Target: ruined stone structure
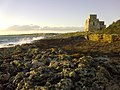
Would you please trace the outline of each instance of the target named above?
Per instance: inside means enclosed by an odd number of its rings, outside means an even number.
[[[112,43],[110,42],[120,41],[120,35],[118,34],[88,34],[90,35],[86,35],[85,37],[87,40],[101,42],[107,42]]]
[[[100,30],[106,27],[106,25],[104,25],[104,21],[99,21],[99,19],[98,19],[96,14],[90,14],[86,20],[84,31],[88,31],[91,32],[96,30]]]

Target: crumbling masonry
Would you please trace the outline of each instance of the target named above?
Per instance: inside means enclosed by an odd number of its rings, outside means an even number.
[[[96,30],[100,30],[106,28],[106,25],[104,25],[104,21],[99,21],[99,19],[98,19],[96,14],[90,14],[86,20],[85,25],[84,31],[87,31],[92,32]]]

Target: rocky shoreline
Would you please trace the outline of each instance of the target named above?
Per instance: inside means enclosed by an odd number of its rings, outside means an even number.
[[[70,38],[46,39],[40,40],[30,44],[26,44],[24,45],[7,48],[1,48],[0,51],[0,90],[120,90],[120,42],[108,43],[101,43],[89,41],[87,41],[82,37],[72,37]]]

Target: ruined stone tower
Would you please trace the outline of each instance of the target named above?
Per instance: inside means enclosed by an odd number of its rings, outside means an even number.
[[[98,19],[96,14],[90,14],[86,20],[85,24],[84,31],[88,31],[91,32],[96,30],[100,30],[106,27],[106,25],[104,25],[104,21],[99,21],[99,19]]]

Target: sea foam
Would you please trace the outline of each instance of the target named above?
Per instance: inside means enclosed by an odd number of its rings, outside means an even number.
[[[31,43],[36,40],[44,39],[46,37],[41,36],[37,37],[37,36],[33,37],[24,37],[20,38],[22,37],[18,38],[18,36],[16,40],[16,37],[14,41],[13,39],[11,40],[6,40],[7,39],[0,40],[3,41],[5,40],[6,41],[1,43],[0,44],[0,48],[11,47],[18,45],[27,44],[27,43]]]

